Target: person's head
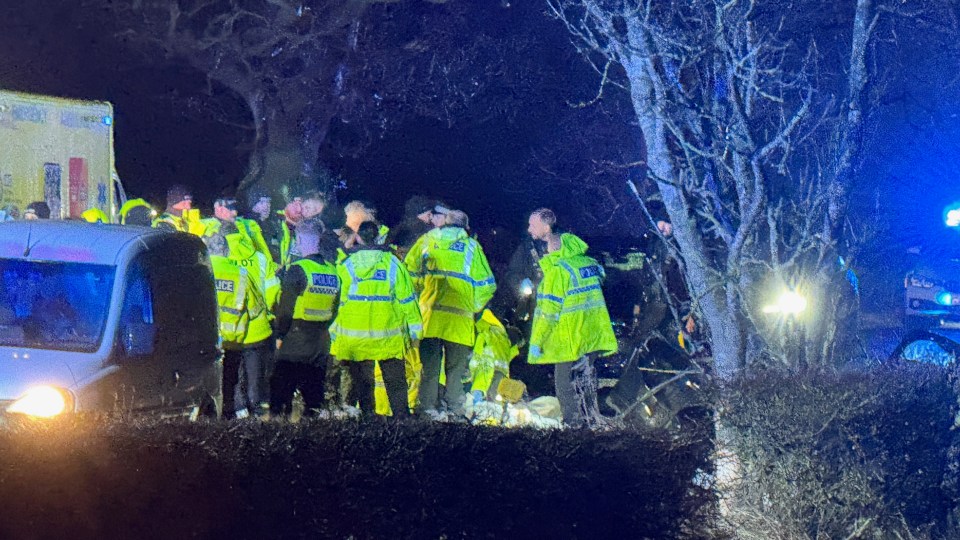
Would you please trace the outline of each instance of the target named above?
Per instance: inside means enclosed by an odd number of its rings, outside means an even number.
[[[346,219],[345,225],[353,231],[358,232],[361,224],[367,221],[374,221],[376,212],[360,201],[355,200],[348,203],[344,208]]]
[[[326,205],[326,202],[324,198],[320,193],[315,192],[309,194],[302,199],[301,205],[302,219],[309,219],[320,215],[323,211]]]
[[[210,236],[203,237],[203,242],[207,245],[208,254],[211,256],[218,256],[225,257],[229,256],[229,245],[226,239],[226,236],[222,230],[218,233]]]
[[[450,210],[445,217],[444,225],[448,225],[460,227],[464,229],[469,229],[469,220],[468,216],[465,212],[458,210]]]
[[[287,223],[294,226],[303,220],[303,202],[298,197],[286,205],[284,209],[284,217]]]
[[[541,208],[532,212],[528,220],[528,234],[535,240],[547,240],[552,233],[557,221],[556,215],[552,210],[545,208]]]
[[[672,225],[669,221],[659,220],[656,224],[658,229],[663,236],[668,237],[672,236]]]
[[[5,215],[7,220],[15,220],[20,218],[20,213],[19,209],[16,205],[12,204],[4,205],[2,210]]]
[[[185,186],[178,184],[170,187],[167,192],[166,202],[168,212],[181,212],[192,209],[192,203],[193,199],[191,191]]]
[[[30,203],[27,207],[24,213],[24,219],[50,219],[51,211],[48,204],[43,201],[36,201]]]
[[[296,232],[297,251],[301,256],[305,257],[319,253],[320,249],[320,231],[313,220],[307,220],[297,227]]]
[[[444,225],[446,221],[446,216],[451,211],[447,207],[438,204],[433,207],[430,214],[429,223],[436,227],[440,227]]]
[[[258,215],[261,219],[265,219],[269,216],[272,209],[272,198],[269,192],[261,188],[252,188],[248,193],[248,207],[252,213]]]
[[[128,200],[119,211],[121,224],[127,225],[146,226],[150,226],[154,217],[156,217],[156,213],[150,205],[142,198]]]
[[[225,221],[232,222],[236,220],[238,213],[236,200],[232,198],[219,198],[214,203],[214,216],[221,221]]]
[[[376,244],[376,241],[379,235],[379,227],[374,221],[364,221],[358,226],[357,235],[360,241],[364,245],[372,246]]]

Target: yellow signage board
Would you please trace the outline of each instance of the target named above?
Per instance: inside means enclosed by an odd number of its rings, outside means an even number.
[[[115,193],[113,187],[114,156],[113,151],[113,106],[108,102],[80,101],[0,90],[0,209],[23,211],[28,204],[35,201],[46,201],[50,208],[52,218],[79,218],[81,213],[90,208],[99,208],[111,217],[116,215]]]

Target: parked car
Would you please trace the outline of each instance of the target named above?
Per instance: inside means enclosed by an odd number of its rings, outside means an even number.
[[[904,325],[907,329],[960,328],[960,261],[952,258],[927,256],[924,261],[917,259],[904,277]]]
[[[891,355],[891,361],[911,361],[934,364],[941,366],[948,366],[954,364],[960,355],[960,330],[952,329],[932,329],[930,330],[915,330],[908,332]]]
[[[164,415],[219,416],[222,405],[222,355],[218,333],[218,313],[212,272],[203,243],[193,235],[160,231],[148,228],[52,220],[34,220],[0,223],[0,414],[22,414],[48,417],[71,412],[90,411],[154,412]]]

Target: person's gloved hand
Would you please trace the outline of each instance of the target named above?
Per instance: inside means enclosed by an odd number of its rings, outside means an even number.
[[[484,393],[480,390],[474,390],[472,393],[473,400],[473,404],[476,405],[479,403],[483,402],[485,400],[484,395]]]

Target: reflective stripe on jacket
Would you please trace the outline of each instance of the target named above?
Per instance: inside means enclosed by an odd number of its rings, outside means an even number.
[[[422,323],[410,276],[398,259],[388,252],[377,249],[361,249],[348,257],[336,270],[340,279],[340,302],[336,317],[330,328],[332,342],[331,354],[342,360],[380,360],[404,357],[412,342],[422,336]]]
[[[601,288],[602,280],[605,276],[602,266],[595,260],[585,255],[588,245],[573,234],[562,234],[561,239],[561,249],[544,256],[539,263],[545,274],[537,289],[537,305],[534,315],[529,349],[528,362],[534,364],[548,364],[574,361],[587,354],[595,352],[614,353],[618,347]]]
[[[415,286],[419,292],[419,303],[424,322],[424,337],[432,337],[469,346],[475,343],[474,318],[492,298],[496,289],[495,279],[481,246],[462,227],[446,226],[430,231],[421,237],[406,256],[405,264],[414,279]]]
[[[301,267],[306,277],[306,287],[301,295],[297,298],[292,319],[316,322],[327,321],[333,318],[333,309],[339,298],[339,279],[337,275],[335,266],[331,264],[322,264],[310,259],[300,259],[291,265]]]

